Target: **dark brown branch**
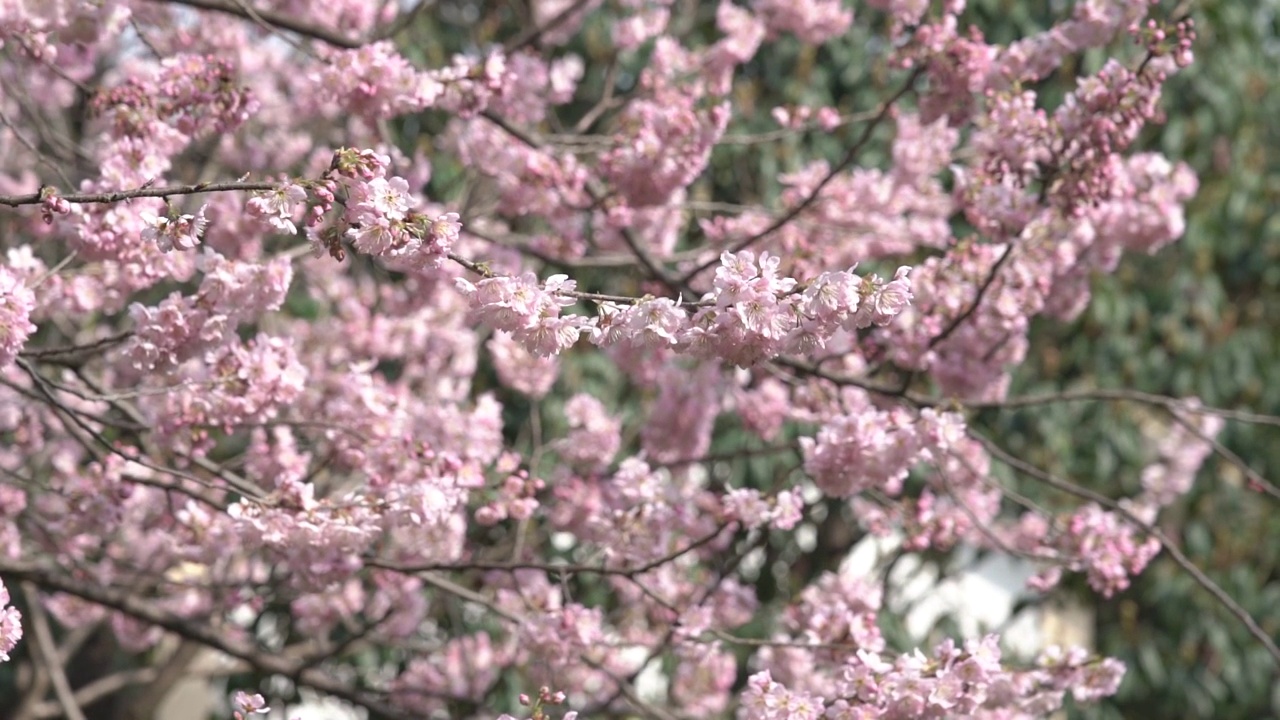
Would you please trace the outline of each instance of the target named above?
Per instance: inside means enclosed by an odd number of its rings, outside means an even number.
[[[974,314],[980,305],[984,297],[998,276],[999,272],[1012,256],[1013,252],[1013,244],[1009,243],[1002,254],[993,265],[983,284],[979,287],[974,299],[942,332],[930,339],[927,349],[931,349],[948,338],[958,329],[961,324]]]
[[[427,7],[434,4],[434,0],[419,0],[411,9],[402,12],[390,23],[384,28],[374,33],[371,37],[371,41],[375,42],[392,38],[411,25],[420,13]]]
[[[19,352],[20,357],[32,359],[41,359],[67,355],[77,355],[101,350],[120,343],[131,337],[133,331],[124,331],[104,338],[81,345],[53,348],[43,348]]]
[[[57,194],[58,198],[72,204],[110,204],[137,198],[159,198],[178,195],[186,195],[217,192],[256,191],[272,191],[279,187],[279,183],[229,181],[227,182],[208,182],[185,185],[154,187],[142,187],[130,190],[99,193],[85,193]],[[0,205],[15,207],[40,204],[46,196],[41,192],[22,195],[0,195]]]
[[[59,655],[47,616],[41,604],[34,584],[25,581],[22,585],[23,593],[26,598],[31,630],[34,637],[33,654],[36,662],[43,663],[48,671],[55,696],[63,712],[69,720],[86,720],[83,712],[76,700],[62,665],[59,661]]]
[[[347,49],[354,49],[364,46],[364,41],[351,39],[332,30],[313,24],[298,20],[285,14],[216,0],[152,0],[152,2],[181,5],[203,10],[222,13],[248,20],[259,20],[275,27],[337,47]]]

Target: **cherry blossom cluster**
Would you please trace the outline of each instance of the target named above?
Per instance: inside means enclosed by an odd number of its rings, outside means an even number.
[[[557,508],[547,510],[555,526],[573,533],[583,541],[597,545],[604,554],[619,561],[648,562],[672,552],[688,538],[704,536],[715,529],[717,520],[714,514],[697,511],[711,498],[689,483],[671,482],[673,477],[640,459],[630,458],[622,462],[612,477],[569,477],[552,488]]]
[[[735,386],[733,394],[733,407],[744,426],[763,440],[772,440],[777,437],[784,424],[791,414],[791,394],[787,385],[775,378],[770,377],[762,379],[753,387],[745,388]]]
[[[844,33],[853,22],[853,12],[834,0],[804,0],[800,2],[787,2],[783,0],[755,0],[751,7],[760,16],[772,34],[791,33],[808,44],[821,44]]]
[[[845,659],[854,648],[870,652],[882,652],[887,648],[877,623],[882,601],[880,587],[869,579],[843,570],[823,574],[786,608],[781,626],[770,639],[772,643],[761,650],[754,662],[756,668],[768,674],[770,681],[785,685],[812,698],[837,698],[844,673]]]
[[[409,63],[390,42],[378,42],[355,49],[335,53],[310,79],[315,92],[338,108],[374,120],[393,117],[431,107],[438,107],[466,116],[483,111],[491,101],[500,96],[509,83],[506,57],[500,51],[480,60],[458,56],[449,67],[423,72]]]
[[[736,488],[725,493],[723,500],[726,518],[736,520],[748,528],[768,526],[784,531],[793,529],[802,519],[803,499],[801,493],[795,489],[782,491],[774,498],[765,498],[755,488]]]
[[[978,192],[966,210],[974,224],[1000,236],[1017,229],[1009,245],[960,241],[944,258],[930,258],[917,268],[913,283],[915,300],[890,331],[897,335],[887,350],[901,366],[929,372],[945,392],[961,397],[1000,398],[1006,393],[1010,370],[1025,358],[1030,319],[1041,313],[1068,320],[1079,314],[1089,301],[1088,276],[1093,270],[1113,271],[1123,251],[1155,252],[1186,229],[1181,204],[1195,192],[1195,178],[1184,165],[1174,165],[1159,156],[1143,154],[1108,160],[1109,188],[1077,217],[1058,209],[1039,209],[1022,191],[1009,184],[990,185]]]
[[[10,598],[9,593],[3,582],[0,580],[0,662],[5,662],[10,659],[8,653],[14,649],[22,638],[23,634],[21,623],[21,613],[15,608],[9,606]]]
[[[779,177],[785,188],[781,198],[796,216],[795,221],[770,232],[775,218],[751,209],[735,217],[722,215],[700,222],[703,233],[715,244],[729,245],[768,231],[769,247],[792,263],[796,277],[816,276],[834,265],[854,265],[868,260],[898,256],[922,247],[941,248],[952,240],[948,218],[955,210],[955,202],[936,176],[949,167],[959,135],[942,120],[926,125],[916,113],[898,112],[893,147],[894,164],[887,170],[859,167],[847,173],[834,172],[827,161],[818,161]],[[781,114],[791,123],[791,111],[783,107]]]
[[[1132,32],[1135,23],[1144,18],[1153,3],[1148,0],[1106,0],[1102,2],[1080,3],[1074,7],[1072,18],[1048,30],[1028,36],[1009,45],[1000,55],[995,70],[1008,83],[1026,83],[1042,79],[1061,65],[1067,58],[1086,49],[1104,46],[1123,32]]]
[[[613,417],[598,399],[585,393],[578,393],[565,402],[564,413],[570,431],[557,446],[561,457],[576,467],[591,469],[602,469],[610,464],[620,448],[622,424],[617,418]]]
[[[641,431],[640,445],[645,456],[659,463],[677,464],[700,458],[707,454],[711,447],[715,422],[721,411],[723,383],[720,364],[714,362],[688,363],[677,360],[665,364],[658,372],[656,380],[658,394],[648,408],[650,421]],[[679,382],[677,378],[690,376],[697,379],[693,382]]]
[[[142,239],[154,242],[161,251],[168,252],[174,250],[192,250],[197,247],[208,223],[205,213],[206,207],[202,206],[195,215],[189,214],[181,214],[171,211],[163,216],[146,213],[141,214],[142,219],[148,226],[142,235]]]
[[[875,623],[881,600],[879,586],[846,571],[826,574],[787,609],[783,632],[757,658],[757,668],[741,698],[741,716],[753,718],[823,717],[830,718],[929,717],[1037,717],[1060,706],[1066,690],[1083,702],[1113,693],[1125,669],[1114,660],[1092,657],[1082,649],[1048,648],[1029,670],[1002,665],[998,638],[993,635],[966,641],[961,647],[949,639],[939,643],[928,657],[918,650],[890,659],[884,657],[885,643]]]
[[[559,375],[559,360],[553,356],[538,356],[531,353],[508,332],[500,331],[495,333],[486,345],[500,381],[504,386],[534,399],[542,398],[547,395]]]
[[[193,141],[213,135],[234,131],[258,111],[259,104],[252,92],[238,82],[237,67],[225,58],[188,54],[167,58],[150,74],[136,74],[93,99],[93,107],[100,114],[103,138],[101,180],[83,183],[82,189],[113,189],[155,181],[172,168],[172,158]]]
[[[702,114],[695,109],[696,98],[685,94],[632,103],[624,122],[634,129],[630,138],[600,158],[602,173],[633,208],[664,204],[677,190],[686,186],[701,173],[710,157],[711,148],[723,133],[729,118],[728,104],[721,104]]]
[[[391,685],[400,705],[421,713],[428,713],[445,709],[447,697],[482,697],[499,681],[500,669],[509,666],[514,658],[514,643],[495,643],[488,633],[482,631],[473,635],[464,635],[452,638],[437,652],[414,658]]]
[[[307,200],[315,201],[305,210],[307,218],[307,235],[317,256],[327,253],[337,260],[345,259],[344,240],[359,252],[380,257],[394,267],[419,270],[439,266],[457,238],[462,225],[456,212],[425,213],[418,209],[421,200],[411,190],[407,178],[386,175],[391,157],[371,149],[361,151],[341,147],[334,152],[329,167],[319,180],[311,181],[305,187],[291,181],[251,198],[246,208],[248,214],[275,230],[292,234],[297,232],[295,221]],[[340,212],[333,210],[338,204],[343,208]]]
[[[477,522],[483,525],[493,525],[508,519],[525,520],[533,517],[539,505],[536,495],[546,487],[545,481],[529,477],[527,471],[516,471],[506,477],[498,490],[498,498],[476,510],[475,516]]]
[[[752,251],[722,254],[712,289],[687,310],[679,303],[666,298],[646,298],[628,306],[604,302],[592,328],[592,342],[598,345],[628,344],[641,347],[669,347],[706,359],[719,359],[744,367],[789,352],[806,352],[823,347],[835,333],[886,324],[905,309],[912,298],[908,267],[899,268],[890,281],[873,274],[860,278],[849,271],[823,273],[802,288],[797,280],[780,274],[780,259],[763,252],[758,259]]]
[[[1161,550],[1161,542],[1134,524],[1134,520],[1147,524],[1155,523],[1159,511],[1187,493],[1191,488],[1198,470],[1212,451],[1213,439],[1225,425],[1220,417],[1209,415],[1188,416],[1200,406],[1193,398],[1185,404],[1188,417],[1179,410],[1171,427],[1160,429],[1153,460],[1139,476],[1143,490],[1138,496],[1121,500],[1116,509],[1105,509],[1094,503],[1086,504],[1074,512],[1060,517],[1046,517],[1034,512],[1025,513],[1016,524],[1001,531],[1011,546],[1054,561],[1030,581],[1032,587],[1044,591],[1058,584],[1064,571],[1085,573],[1091,588],[1108,597],[1127,588],[1132,577],[1140,573]]]
[[[1122,33],[1133,30],[1151,8],[1151,0],[1106,0],[1076,3],[1071,18],[1044,31],[1027,36],[1003,47],[987,44],[978,28],[962,26],[959,19],[965,4],[963,0],[945,3],[941,18],[927,19],[928,4],[914,0],[879,0],[874,4],[890,10],[895,18],[894,32],[904,35],[898,61],[907,66],[918,65],[924,69],[930,81],[929,93],[922,100],[922,111],[928,122],[943,116],[955,125],[968,119],[979,106],[978,99],[988,91],[1002,92],[1043,79],[1062,65],[1065,60],[1087,49],[1105,46]],[[1166,36],[1152,33],[1154,55],[1169,56],[1169,50],[1162,45]],[[1177,57],[1189,60],[1189,50],[1179,41]]]
[[[78,552],[87,552],[89,537],[97,530],[107,531],[117,529],[128,515],[129,505],[136,487],[127,480],[137,470],[119,455],[111,455],[82,469],[76,467],[58,479],[52,494],[32,499],[42,514],[50,524],[69,536],[80,538],[76,544]]]
[[[1143,25],[1133,24],[1128,29],[1130,35],[1134,36],[1135,40],[1144,44],[1153,56],[1171,55],[1178,67],[1188,67],[1193,61],[1194,55],[1192,50],[1196,37],[1194,20],[1189,18],[1181,20],[1171,26],[1151,18]]]
[[[1090,658],[1084,650],[1061,651],[1058,647],[1044,653],[1033,670],[1010,670],[999,663],[1001,655],[995,635],[969,641],[961,648],[948,639],[936,647],[931,657],[916,651],[889,662],[873,651],[859,650],[847,664],[833,701],[775,682],[768,670],[752,675],[744,692],[741,717],[751,720],[779,720],[786,718],[857,720],[868,718],[1039,717],[1060,707],[1067,691],[1079,700],[1086,701],[1114,693],[1125,668],[1114,660]]]
[[[455,150],[462,161],[478,168],[480,172],[491,173],[502,201],[494,209],[495,214],[519,218],[531,214],[544,216],[552,221],[569,222],[572,209],[588,206],[590,202],[585,186],[588,176],[585,169],[574,155],[512,142],[501,128],[487,123],[476,123],[453,129],[445,139]],[[566,240],[558,238],[552,241],[560,245]],[[530,94],[544,101],[545,95]]]
[[[828,418],[814,438],[801,438],[801,448],[805,461],[805,469],[822,491],[836,497],[848,497],[873,488],[895,495],[901,491],[902,483],[915,465],[945,451],[964,434],[964,423],[961,416],[924,409],[916,415],[905,409],[877,410],[864,400],[844,414]]]
[[[278,337],[258,336],[245,343],[234,343],[207,354],[200,366],[178,376],[182,382],[205,389],[200,393],[165,397],[163,406],[154,408],[158,428],[165,434],[196,426],[227,427],[264,423],[275,418],[281,407],[286,407],[301,395],[307,375],[288,339]],[[151,404],[143,401],[140,407],[151,410]]]
[[[30,320],[36,301],[34,294],[21,277],[17,276],[4,267],[0,267],[0,368],[8,365],[14,361],[30,336],[38,329]]]
[[[586,318],[575,314],[561,315],[562,309],[575,303],[575,299],[568,294],[575,292],[577,282],[561,274],[550,276],[540,283],[535,273],[529,272],[517,277],[503,276],[484,279],[474,284],[459,277],[458,289],[469,298],[474,316],[488,323],[497,330],[508,332],[530,352],[539,357],[555,356],[575,344],[588,322]]]
[[[56,60],[75,66],[85,61],[85,56],[74,53],[74,45],[91,45],[117,34],[130,15],[129,9],[113,2],[86,5],[72,0],[53,0],[33,7],[14,4],[0,8],[0,42],[38,60]]]
[[[1139,574],[1161,549],[1159,541],[1152,537],[1145,537],[1120,515],[1089,503],[1065,519],[1062,531],[1053,541],[1053,546],[1060,552],[1060,558],[1070,558],[1069,563],[1051,570],[1036,581],[1041,588],[1050,586],[1063,569],[1087,573],[1089,584],[1106,598],[1127,588],[1130,577]]]
[[[112,133],[118,137],[150,138],[155,131],[154,123],[162,123],[187,136],[194,138],[213,133],[226,133],[245,122],[258,107],[246,89],[237,84],[233,65],[226,59],[210,56],[185,55],[164,59],[156,76],[148,78],[133,76],[94,99],[95,108],[111,125]]]
[[[261,314],[278,309],[283,302],[294,272],[287,261],[280,260],[266,264],[238,263],[210,251],[200,259],[205,274],[195,295],[185,296],[175,293],[153,308],[136,303],[129,310],[134,324],[134,333],[124,350],[136,371],[147,372],[172,368],[204,352],[218,347],[234,334],[240,324],[256,319]]]
[[[1150,514],[1146,521],[1153,521],[1155,511],[1170,504],[1191,490],[1198,470],[1213,452],[1212,442],[1225,427],[1223,418],[1213,415],[1191,415],[1202,406],[1198,400],[1192,398],[1184,401],[1185,414],[1180,408],[1171,427],[1161,431],[1155,445],[1157,459],[1144,468],[1140,478],[1143,491],[1133,503],[1133,510],[1142,515]]]
[[[492,99],[493,108],[504,117],[522,123],[537,123],[545,119],[552,108],[571,102],[585,71],[582,59],[574,54],[549,61],[527,51],[510,56],[507,60],[509,67],[507,76],[503,78],[501,95]]]

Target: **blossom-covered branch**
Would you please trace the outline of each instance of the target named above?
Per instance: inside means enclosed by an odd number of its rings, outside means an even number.
[[[1193,27],[1144,0],[1084,2],[1051,28],[1008,44],[987,41],[964,4],[872,0],[856,15],[838,0],[695,3],[544,0],[508,6],[215,0],[51,2],[0,7],[0,43],[21,91],[0,96],[0,234],[0,579],[24,590],[21,615],[0,583],[0,659],[31,666],[22,708],[70,714],[96,700],[130,716],[128,684],[160,684],[167,672],[143,673],[175,640],[237,659],[223,715],[242,719],[294,698],[260,679],[274,675],[389,717],[679,718],[1032,717],[1115,693],[1124,665],[1084,649],[1045,649],[1032,659],[1011,657],[995,635],[890,643],[880,624],[893,607],[879,578],[843,563],[864,538],[896,538],[902,555],[979,548],[1036,563],[1030,590],[1046,594],[1072,572],[1105,598],[1122,591],[1163,550],[1276,653],[1250,617],[1160,533],[1156,517],[1192,489],[1197,468],[1214,454],[1247,469],[1217,438],[1224,419],[1270,423],[1265,417],[1107,391],[1013,398],[1008,387],[1027,357],[1033,321],[1076,318],[1089,301],[1089,282],[1129,252],[1153,252],[1179,238],[1196,181],[1186,165],[1132,148],[1140,130],[1158,121],[1165,81],[1192,60]],[[1087,399],[1136,399],[1168,409],[1176,421],[1146,452],[1135,493],[1076,487],[1011,456],[976,427],[980,413]],[[775,63],[807,62],[853,42],[868,54],[870,100],[762,87]],[[95,664],[65,636],[107,627],[122,662]],[[1075,498],[1041,505],[992,469],[999,462]],[[1061,100],[1035,89],[1053,72],[1076,80]],[[828,154],[819,136],[848,124],[854,138]],[[425,50],[395,41],[444,26]],[[1075,58],[1097,49],[1109,60],[1085,73]],[[101,665],[140,670],[103,676]]]

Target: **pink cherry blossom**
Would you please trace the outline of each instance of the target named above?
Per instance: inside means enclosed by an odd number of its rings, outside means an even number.
[[[9,606],[10,600],[10,595],[2,580],[0,580],[0,662],[5,662],[10,659],[8,653],[14,649],[23,636],[23,630],[21,625],[22,615],[17,609]]]
[[[31,334],[37,330],[36,326],[29,320],[35,307],[35,295],[21,279],[4,266],[0,266],[0,368],[13,362]]]

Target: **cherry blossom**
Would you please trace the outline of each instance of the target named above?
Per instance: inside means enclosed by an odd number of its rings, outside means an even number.
[[[22,615],[17,609],[9,606],[10,600],[9,592],[2,581],[0,581],[0,662],[9,661],[9,654],[23,637],[23,631],[21,623]]]
[[[0,367],[10,364],[17,356],[30,336],[38,329],[29,319],[35,307],[35,295],[26,285],[20,277],[15,275],[7,268],[0,266]]]

